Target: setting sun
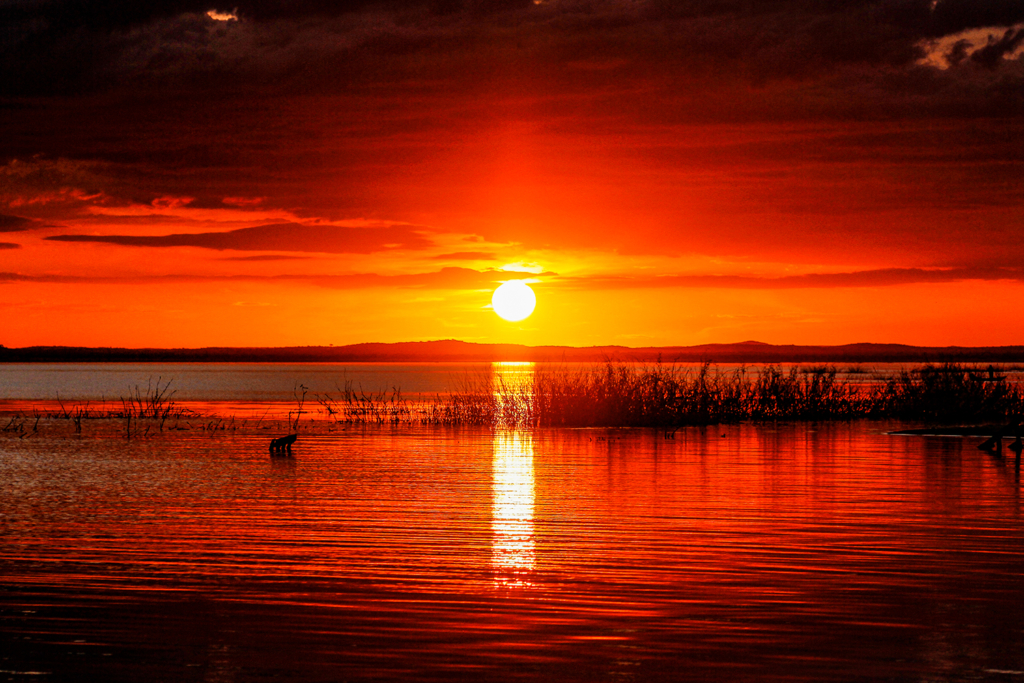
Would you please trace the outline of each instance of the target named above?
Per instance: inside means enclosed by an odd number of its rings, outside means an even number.
[[[536,297],[532,289],[522,281],[514,280],[502,284],[493,292],[491,304],[496,314],[507,321],[518,322],[530,316],[536,307]]]

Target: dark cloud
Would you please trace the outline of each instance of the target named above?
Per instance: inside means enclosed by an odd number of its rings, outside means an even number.
[[[944,56],[947,62],[952,66],[957,66],[967,59],[970,54],[971,42],[965,39],[962,39],[955,42]]]
[[[941,269],[891,268],[841,273],[815,273],[795,276],[765,277],[734,275],[683,275],[640,278],[627,276],[569,279],[565,281],[582,289],[678,288],[765,289],[846,288],[881,287],[913,284],[958,282],[968,280],[997,281],[1001,280],[1024,281],[1024,270],[1017,268],[959,268]]]
[[[8,272],[0,272],[0,284],[19,283],[56,283],[60,284],[79,283],[85,283],[107,281],[115,281],[112,279],[79,276],[53,275],[54,274],[40,275],[29,275],[20,273]]]
[[[125,246],[165,248],[170,247],[195,247],[219,250],[304,252],[366,254],[388,250],[405,249],[417,250],[428,248],[433,243],[409,226],[394,226],[379,228],[361,228],[285,223],[219,232],[149,236],[111,235],[58,235],[45,238],[52,241],[101,243]]]
[[[0,250],[20,249],[21,245],[16,243],[0,242]]]
[[[1024,29],[1013,30],[1009,28],[1000,39],[991,41],[986,45],[971,54],[971,60],[990,69],[996,68],[1003,60],[1005,55],[1012,53],[1024,40]]]
[[[254,256],[226,257],[219,260],[227,261],[244,262],[288,261],[299,260],[306,260],[310,257],[287,255],[258,255]]]
[[[458,252],[442,254],[432,257],[435,260],[492,260],[497,258],[496,254],[491,252],[471,251]]]
[[[1018,0],[893,0],[765,0],[561,0],[554,2],[236,2],[240,21],[214,22],[202,6],[163,1],[75,28],[47,18],[67,1],[23,2],[0,36],[0,89],[13,95],[94,93],[87,97],[32,98],[21,109],[0,110],[0,159],[67,159],[68,163],[40,165],[30,184],[52,193],[71,186],[110,205],[147,204],[164,193],[195,197],[190,208],[222,208],[226,197],[266,197],[265,205],[307,218],[385,217],[397,221],[431,220],[438,230],[479,231],[492,243],[516,241],[532,247],[612,246],[626,250],[696,251],[748,255],[773,249],[797,259],[817,245],[853,253],[844,263],[950,265],[942,255],[888,262],[864,257],[864,249],[915,232],[926,249],[961,241],[961,217],[926,217],[907,230],[876,220],[891,211],[1019,205],[1024,112],[1024,59],[1004,59],[1021,32],[1007,33],[1024,11]],[[201,235],[59,237],[64,241],[282,251],[369,251],[392,244],[421,249],[427,238],[411,233],[358,246],[305,239],[256,240],[250,233]],[[1001,26],[991,46],[954,49],[949,70],[918,64],[926,40],[981,26]],[[823,132],[720,135],[685,127],[765,124],[824,125]],[[981,217],[970,249],[1000,241],[1020,220]],[[644,220],[614,235],[588,224],[607,214],[607,222]],[[794,216],[855,216],[837,228]],[[110,225],[136,219],[105,217],[102,231],[132,232]],[[503,212],[515,220],[477,222],[480,215]],[[750,225],[772,223],[772,240]],[[464,263],[473,251],[440,256]],[[880,122],[881,131],[865,133],[860,124]],[[836,232],[829,241],[813,238],[825,228]],[[720,216],[750,214],[722,224]]]
[[[953,34],[968,29],[999,26],[1006,27],[1024,21],[1024,4],[1018,0],[939,0],[928,14],[928,34],[933,37]]]
[[[107,276],[30,275],[0,271],[0,283],[17,283],[22,282],[41,283],[120,284],[155,284],[203,282],[251,282],[277,284],[288,282],[342,290],[352,290],[395,287],[452,290],[484,289],[491,288],[504,281],[520,279],[551,278],[557,274],[549,272],[535,274],[488,269],[480,271],[458,267],[447,267],[437,271],[396,275],[383,275],[375,273],[356,273],[339,275],[321,274],[239,275],[177,275],[125,277]]]
[[[529,0],[301,0],[234,0],[221,10],[237,9],[238,21],[218,22],[205,15],[212,3],[181,0],[152,2],[65,0],[23,0],[0,5],[0,86],[7,95],[62,94],[113,89],[174,86],[220,92],[241,87],[281,92],[349,91],[362,85],[436,83],[448,90],[475,90],[490,83],[552,92],[600,84],[616,72],[667,85],[696,76],[764,80],[826,74],[837,65],[909,66],[922,54],[918,42],[977,27],[1008,27],[1024,20],[1024,4],[1016,0],[945,0],[932,7],[931,0],[850,0],[826,3],[814,0],[783,0],[770,2],[649,0],[629,3],[612,0],[562,0],[537,4]]]
[[[158,0],[140,3],[132,0],[102,0],[98,2],[86,0],[16,0],[0,5],[0,21],[5,25],[34,25],[37,31],[68,32],[85,29],[98,29],[108,31],[127,28],[163,17],[172,16],[186,12],[199,12],[208,9],[209,2],[202,0]]]
[[[29,219],[12,215],[0,214],[0,233],[27,231],[35,223]]]
[[[343,290],[397,287],[448,290],[489,289],[504,281],[520,279],[544,281],[552,285],[587,290],[693,288],[708,289],[747,289],[754,290],[858,288],[960,282],[969,280],[1024,282],[1024,268],[960,268],[938,269],[897,268],[835,273],[814,273],[796,276],[768,277],[733,275],[671,275],[648,277],[623,276],[561,277],[555,272],[528,273],[488,269],[480,270],[458,267],[446,267],[437,271],[394,275],[385,275],[369,272],[334,275],[330,274],[226,275],[180,275],[112,277],[98,276],[28,275],[16,273],[0,273],[0,283],[24,282],[102,284],[156,284],[178,282],[231,282],[296,283]]]

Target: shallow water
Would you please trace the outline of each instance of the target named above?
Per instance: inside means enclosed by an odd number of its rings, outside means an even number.
[[[593,430],[500,431],[402,426],[301,434],[291,459],[269,459],[266,433],[166,431],[141,439],[87,429],[84,437],[56,428],[23,438],[0,434],[0,613],[1,671],[11,680],[198,681],[475,680],[1024,680],[1024,534],[1019,468],[976,449],[972,440],[888,436],[889,425],[858,424],[739,426],[680,430],[672,440],[654,432]]]
[[[312,394],[339,395],[347,386],[355,392],[378,393],[400,390],[401,394],[414,400],[465,389],[466,385],[488,384],[492,375],[520,366],[539,372],[574,372],[604,368],[602,363],[422,363],[44,363],[0,365],[0,401],[52,401],[58,398],[74,401],[116,401],[138,390],[144,395],[157,387],[166,388],[176,401],[189,402],[265,403],[276,402],[294,403],[303,386]],[[840,365],[840,378],[852,382],[867,382],[897,372],[903,364]],[[730,373],[744,366],[722,365],[715,368],[724,373]],[[674,366],[681,370],[696,371],[700,363]],[[1024,381],[1024,374],[1012,372],[1008,375],[1016,381]],[[794,364],[780,364],[786,370]],[[796,364],[808,367],[820,364]]]

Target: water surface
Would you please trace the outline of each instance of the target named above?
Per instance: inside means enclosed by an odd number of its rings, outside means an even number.
[[[15,680],[202,681],[454,680],[1024,680],[1024,535],[1019,469],[977,449],[971,440],[888,436],[884,424],[690,427],[669,440],[659,433],[622,430],[540,430],[525,432],[402,426],[301,434],[291,460],[267,457],[268,433],[173,431],[127,440],[115,430],[51,430],[23,438],[0,433],[0,638],[3,676]]]
[[[526,366],[540,373],[602,370],[604,363],[422,363],[12,363],[0,365],[0,401],[51,401],[59,398],[76,401],[116,401],[140,387],[144,395],[149,388],[170,386],[176,400],[190,402],[293,402],[299,387],[305,387],[312,393],[338,395],[347,387],[358,392],[379,393],[400,390],[401,394],[413,399],[424,399],[488,382],[497,366]],[[880,364],[839,364],[839,378],[853,382],[874,381],[909,366]],[[729,374],[746,366],[721,365],[714,369]],[[673,365],[681,371],[696,372],[700,364]],[[821,367],[817,364],[779,364],[785,371],[792,367]],[[1024,380],[1020,372],[1008,373],[1016,381]],[[762,366],[748,366],[753,373]]]

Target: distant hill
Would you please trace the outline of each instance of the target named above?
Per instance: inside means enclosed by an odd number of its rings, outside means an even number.
[[[367,343],[344,346],[273,347],[269,348],[215,347],[189,349],[54,347],[0,348],[0,363],[101,362],[260,362],[264,363],[309,362],[454,362],[529,361],[542,362],[631,361],[676,363],[709,361],[720,364],[731,363],[828,362],[839,363],[880,362],[979,362],[1024,363],[1024,346],[978,347],[923,347],[894,344],[863,343],[834,346],[773,345],[754,341],[726,344],[710,344],[694,346],[653,347],[598,346],[586,347],[479,344],[453,340],[423,342]]]

